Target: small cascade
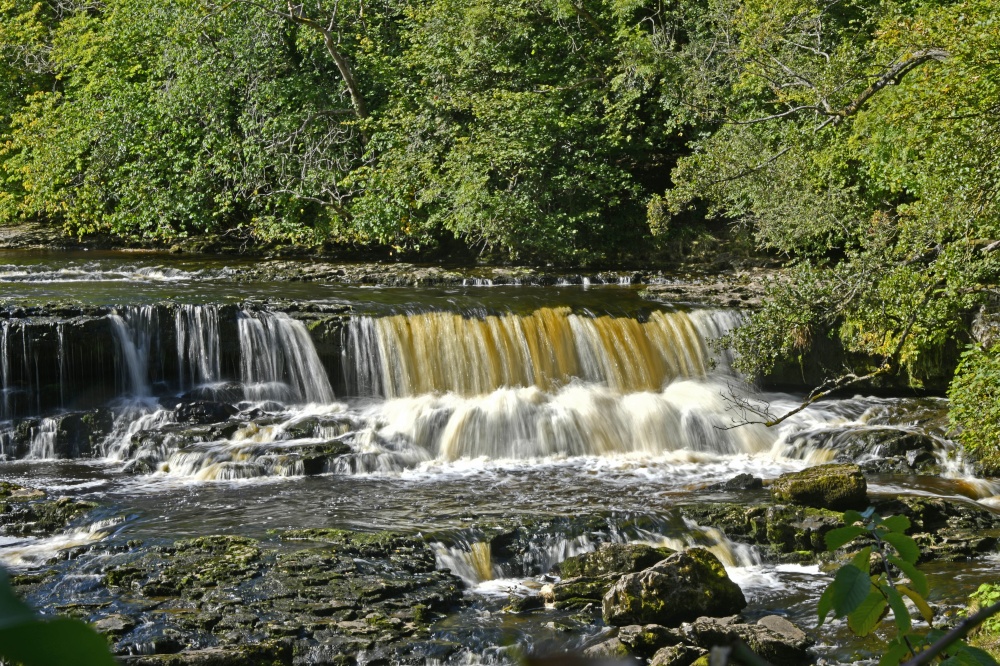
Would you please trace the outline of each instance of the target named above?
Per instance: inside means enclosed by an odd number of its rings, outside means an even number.
[[[437,568],[449,570],[461,579],[470,588],[475,587],[481,583],[492,580],[498,575],[492,563],[491,548],[489,542],[472,542],[450,546],[440,543],[436,543],[431,546],[434,551]]]
[[[304,324],[280,312],[263,312],[252,314],[241,312],[238,317],[239,342],[241,353],[241,376],[248,398],[255,400],[273,400],[303,403],[331,403],[335,396],[326,373]]]
[[[150,356],[157,350],[158,334],[157,309],[153,306],[136,306],[125,308],[123,315],[116,312],[109,315],[116,344],[116,364],[127,392],[134,397],[145,397],[151,395],[150,374]]]
[[[762,562],[761,556],[752,546],[735,542],[728,538],[723,531],[717,528],[702,526],[686,517],[683,521],[686,529],[682,534],[666,536],[648,532],[640,536],[641,541],[657,547],[665,547],[678,551],[694,547],[701,547],[712,552],[727,569],[759,566]]]
[[[738,315],[719,312],[653,312],[645,322],[632,318],[575,314],[568,308],[542,308],[529,315],[512,314],[469,317],[454,313],[440,312],[372,318],[362,316],[351,321],[348,336],[347,383],[361,395],[408,396],[439,392],[480,395],[505,387],[537,387],[548,392],[575,379],[604,384],[619,393],[658,390],[671,380],[707,376],[717,361],[707,341],[729,330],[738,320]]]
[[[27,458],[39,460],[55,458],[55,449],[58,427],[58,420],[51,418],[44,418],[39,423],[37,427],[32,429],[31,436],[32,434]]]
[[[179,305],[175,313],[175,327],[177,343],[177,360],[179,388],[183,390],[190,387],[217,382],[221,380],[219,319],[218,306]]]

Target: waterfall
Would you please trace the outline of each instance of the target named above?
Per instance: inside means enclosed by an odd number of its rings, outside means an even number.
[[[248,398],[256,400],[274,400],[292,402],[328,403],[334,401],[334,394],[325,370],[304,324],[280,312],[263,312],[252,315],[242,311],[238,316],[239,343],[241,354],[241,377]]]
[[[10,418],[12,414],[11,401],[11,394],[13,390],[11,383],[9,342],[9,332],[12,326],[11,322],[7,321],[3,321],[0,325],[0,399],[0,420],[4,420]]]
[[[44,418],[40,422],[37,428],[32,428],[30,445],[27,458],[32,459],[50,459],[55,458],[55,449],[58,426],[58,420],[51,418]]]
[[[128,393],[135,397],[146,397],[151,395],[149,364],[157,335],[157,311],[155,306],[138,306],[125,309],[123,315],[116,312],[109,315],[118,354],[116,362]]]
[[[644,323],[632,318],[575,314],[568,308],[542,308],[529,315],[512,314],[470,317],[448,312],[357,318],[350,322],[346,347],[350,353],[345,367],[347,383],[360,395],[411,396],[442,391],[477,396],[504,387],[534,386],[550,391],[575,379],[604,384],[619,393],[658,390],[671,380],[706,376],[716,363],[726,363],[728,359],[714,355],[707,341],[728,331],[738,320],[738,314],[719,312],[653,312]]]
[[[179,386],[182,391],[187,387],[217,382],[221,380],[220,361],[220,342],[218,308],[214,306],[179,305],[175,314],[175,327],[177,343],[177,362],[179,377]]]

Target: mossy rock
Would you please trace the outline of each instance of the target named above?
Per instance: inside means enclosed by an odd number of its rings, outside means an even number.
[[[784,474],[770,485],[774,501],[834,510],[863,509],[868,505],[867,484],[860,468],[853,464],[829,464],[809,468],[800,472]]]
[[[743,592],[728,576],[721,562],[710,551],[700,548],[692,548],[686,551],[674,554],[645,571],[624,576],[611,587],[603,599],[603,616],[606,623],[618,626],[634,624],[657,624],[669,627],[704,616],[717,617],[738,613],[748,605]]]
[[[584,576],[589,577],[601,576],[609,574],[624,574],[637,572],[648,568],[670,556],[674,551],[667,548],[657,548],[644,544],[607,544],[595,551],[568,558],[558,565],[559,574],[567,578]]]

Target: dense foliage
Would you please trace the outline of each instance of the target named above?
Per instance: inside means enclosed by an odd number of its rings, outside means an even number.
[[[651,41],[673,42],[676,12],[639,3],[565,2],[558,0],[442,0],[277,4],[200,0],[4,1],[0,6],[0,130],[3,134],[0,223],[34,217],[57,222],[73,233],[107,232],[150,239],[168,239],[206,232],[239,232],[259,240],[334,241],[421,249],[450,237],[497,257],[569,262],[613,259],[649,239],[644,204],[652,192],[664,188],[673,157],[684,145],[662,90],[672,85],[663,72],[641,62]]]

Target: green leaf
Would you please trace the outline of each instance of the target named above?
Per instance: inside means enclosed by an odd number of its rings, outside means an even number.
[[[58,618],[50,621],[35,620],[0,630],[0,654],[6,659],[27,666],[65,666],[71,664],[75,666],[115,666],[116,662],[108,650],[106,639],[80,620],[65,618]]]
[[[910,653],[909,649],[901,638],[897,638],[886,646],[886,649],[877,665],[880,666],[898,666],[902,661],[908,657]]]
[[[819,600],[817,609],[818,613],[818,622],[821,626],[825,621],[826,617],[833,608],[834,606],[835,583],[830,583],[823,592]]]
[[[968,663],[973,663],[982,666],[997,666],[998,662],[994,657],[982,649],[970,646],[964,643],[964,641],[960,641],[956,644],[958,647],[958,653],[956,656],[960,655],[973,659]]]
[[[844,512],[843,517],[845,524],[850,526],[857,522],[863,522],[864,520],[862,514],[854,510],[849,510]]]
[[[916,592],[923,596],[927,596],[929,589],[927,579],[924,573],[920,571],[912,564],[901,559],[894,555],[889,555],[887,558],[889,562],[898,568],[910,581]]]
[[[866,547],[854,555],[852,559],[852,564],[857,568],[870,575],[871,569],[870,565],[871,551],[871,547]]]
[[[832,530],[826,534],[825,539],[828,551],[834,551],[866,532],[864,527],[850,525]]]
[[[867,572],[862,571],[852,564],[844,566],[838,571],[832,584],[833,590],[833,608],[837,617],[841,617],[852,612],[864,602],[872,587],[870,576]]]
[[[940,666],[996,666],[996,660],[986,653],[984,651],[962,644],[956,649],[954,646],[948,650],[951,656],[940,663]]]
[[[860,604],[848,616],[848,625],[853,632],[862,637],[871,633],[878,625],[888,610],[888,605],[886,599],[878,588],[872,587],[870,591]]]
[[[908,632],[911,628],[912,624],[908,609],[900,593],[892,586],[886,585],[880,588],[885,595],[892,610],[895,623],[901,632]]]
[[[892,532],[903,534],[910,528],[911,524],[910,520],[905,515],[895,515],[883,519],[879,524]]]
[[[886,542],[892,545],[898,553],[901,559],[915,565],[920,555],[920,549],[912,538],[899,533],[887,533],[881,538]]]
[[[10,586],[6,572],[0,569],[0,630],[36,620],[37,617],[33,610],[17,597]]]

